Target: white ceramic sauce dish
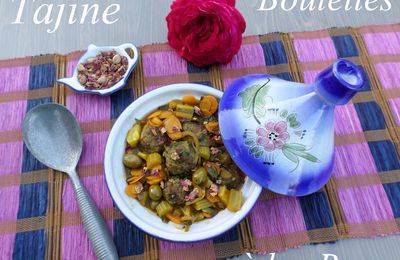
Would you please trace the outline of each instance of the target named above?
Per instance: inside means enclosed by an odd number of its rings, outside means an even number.
[[[137,47],[130,43],[126,43],[119,46],[104,46],[100,47],[92,44],[88,46],[87,52],[80,58],[77,64],[83,63],[89,58],[94,57],[101,52],[115,50],[118,54],[127,58],[128,60],[128,66],[127,70],[123,76],[123,78],[110,88],[104,89],[86,89],[82,86],[78,80],[78,71],[77,66],[75,66],[73,74],[71,78],[63,78],[56,81],[62,83],[66,85],[77,92],[82,93],[88,93],[101,95],[106,96],[111,94],[122,88],[126,83],[130,74],[136,65],[139,59],[139,53]],[[133,57],[132,59],[125,49],[131,49],[133,52]]]
[[[251,210],[258,198],[262,190],[262,187],[247,177],[242,188],[244,203],[239,211],[234,213],[226,209],[220,212],[212,218],[192,224],[188,232],[183,231],[181,226],[171,222],[165,223],[154,213],[150,210],[142,206],[137,200],[132,198],[125,194],[126,185],[127,187],[125,169],[122,160],[125,151],[126,143],[126,136],[128,131],[135,122],[135,119],[140,119],[144,118],[151,112],[175,99],[179,99],[186,95],[192,95],[198,98],[207,95],[211,95],[221,98],[223,93],[216,89],[203,85],[187,83],[183,83],[162,87],[146,94],[139,98],[126,108],[115,123],[110,133],[106,147],[104,164],[106,181],[113,200],[124,216],[139,228],[145,232],[155,237],[166,240],[182,242],[193,242],[208,239],[219,235],[230,229],[241,221]]]

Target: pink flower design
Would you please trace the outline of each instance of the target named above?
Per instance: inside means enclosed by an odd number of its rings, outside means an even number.
[[[272,121],[267,121],[264,125],[260,125],[256,130],[257,136],[256,140],[257,144],[263,147],[265,151],[270,152],[274,151],[276,149],[281,149],[285,143],[285,141],[289,139],[289,134],[287,131],[287,121],[280,121],[276,123]]]

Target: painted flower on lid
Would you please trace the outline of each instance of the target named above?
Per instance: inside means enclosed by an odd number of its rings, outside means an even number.
[[[283,121],[280,121],[276,123],[272,121],[267,121],[264,125],[260,125],[256,130],[257,136],[258,136],[256,140],[259,145],[263,147],[265,151],[270,152],[276,149],[281,149],[285,143],[285,141],[289,139],[289,134],[287,131],[287,122]]]
[[[250,128],[245,129],[243,136],[244,142],[249,148],[249,153],[262,160],[264,164],[272,166],[275,165],[275,156],[283,156],[288,160],[293,162],[295,166],[293,171],[298,167],[301,159],[316,163],[320,163],[319,159],[309,152],[310,148],[301,142],[306,134],[307,130],[301,128],[302,124],[298,120],[296,113],[278,107],[268,106],[268,104],[273,104],[273,98],[268,95],[270,78],[262,85],[257,84],[247,88],[238,94],[242,100],[242,110],[247,117],[253,117],[258,126],[254,129]]]

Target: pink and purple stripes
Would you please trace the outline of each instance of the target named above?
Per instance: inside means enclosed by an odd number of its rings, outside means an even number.
[[[239,51],[233,58],[231,62],[225,65],[220,66],[222,71],[226,70],[239,69],[255,67],[262,66],[266,66],[263,50],[260,44],[258,37],[253,37],[251,43],[243,44],[239,50]]]
[[[266,242],[268,238],[273,240],[282,241],[281,243],[277,243],[277,248],[273,249],[278,251],[284,250],[288,243],[285,240],[285,235],[290,234],[299,234],[303,233],[303,235],[299,235],[298,238],[300,243],[306,243],[305,239],[307,230],[298,198],[292,197],[281,197],[272,199],[258,201],[250,214],[250,222],[253,233],[256,239],[256,248],[261,251],[266,251],[269,246]]]
[[[245,71],[250,68],[265,67],[266,65],[264,54],[263,50],[258,37],[253,37],[248,39],[250,43],[243,44],[239,50],[239,52],[234,57],[230,63],[226,65],[220,65],[220,68],[224,86],[223,84],[224,90],[240,75],[230,75],[229,72],[233,70],[240,71]]]
[[[2,259],[11,259],[13,254],[16,234],[16,224],[18,217],[20,198],[20,188],[18,184],[11,186],[0,186],[0,205],[2,205],[2,210],[0,216],[0,222],[5,223],[10,222],[11,233],[0,233],[0,255]],[[6,178],[17,175],[21,176],[23,149],[23,145],[22,141],[10,141],[8,142],[0,143],[0,178]],[[29,82],[30,66],[18,66],[20,67],[0,68],[0,94],[3,96],[13,92],[25,92],[29,90]],[[21,131],[22,121],[26,113],[27,104],[27,100],[15,100],[17,101],[0,102],[0,121],[2,122],[0,128],[0,134],[5,134],[12,131]]]
[[[335,107],[334,116],[335,119],[334,124],[334,132],[338,135],[347,135],[351,134],[362,133],[363,131],[361,124],[356,111],[353,104],[351,103],[344,105]]]
[[[372,174],[376,175],[378,172],[374,163],[374,159],[368,146],[367,142],[361,142],[363,143],[351,144],[343,146],[335,146],[335,162],[332,174],[333,176],[338,178],[341,177],[366,174]]]
[[[394,115],[397,126],[400,126],[400,97],[396,98],[393,98],[388,101],[390,106],[392,110],[393,115]]]
[[[385,55],[383,54],[395,55],[400,53],[400,44],[399,46],[400,38],[400,31],[378,32],[371,32],[367,32],[363,33],[364,41],[368,49],[370,55]],[[382,44],[386,47],[381,48]]]
[[[27,91],[29,88],[29,83],[30,67],[28,66],[19,66],[21,67],[0,68],[0,93],[5,93],[23,91]]]
[[[398,26],[387,25],[389,26],[384,26],[368,29],[364,27],[363,36],[368,52],[372,57],[375,62],[375,68],[379,79],[383,87],[386,91],[390,91],[398,94],[388,95],[388,102],[392,112],[395,121],[398,127],[400,127],[400,93],[400,74],[398,73],[400,69],[400,60],[395,58],[400,56],[400,34]]]
[[[320,38],[315,38],[305,39],[303,38],[299,39],[295,39],[294,44],[296,50],[297,56],[300,62],[301,63],[316,62],[336,59],[337,57],[336,51],[334,46],[332,40],[327,32],[328,31],[321,31],[321,35],[322,34],[326,35]]]
[[[145,78],[162,79],[166,80],[168,78],[172,80],[178,76],[179,80],[174,83],[187,82],[188,80],[187,62],[184,59],[180,58],[178,54],[172,50],[168,51],[160,52],[151,52],[143,53],[143,70]],[[161,84],[148,84],[145,88],[145,92],[151,91],[166,84],[159,83]],[[163,66],[156,66],[159,64],[163,64]]]

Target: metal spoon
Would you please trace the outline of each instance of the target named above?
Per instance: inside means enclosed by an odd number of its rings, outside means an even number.
[[[76,195],[82,219],[87,233],[98,259],[118,259],[117,251],[111,235],[104,220],[86,190],[79,178],[76,171],[76,167],[82,151],[83,144],[81,130],[78,123],[72,113],[63,106],[56,104],[44,104],[36,107],[29,111],[24,119],[22,128],[23,140],[31,154],[44,164],[49,167],[68,174],[72,182]]]

